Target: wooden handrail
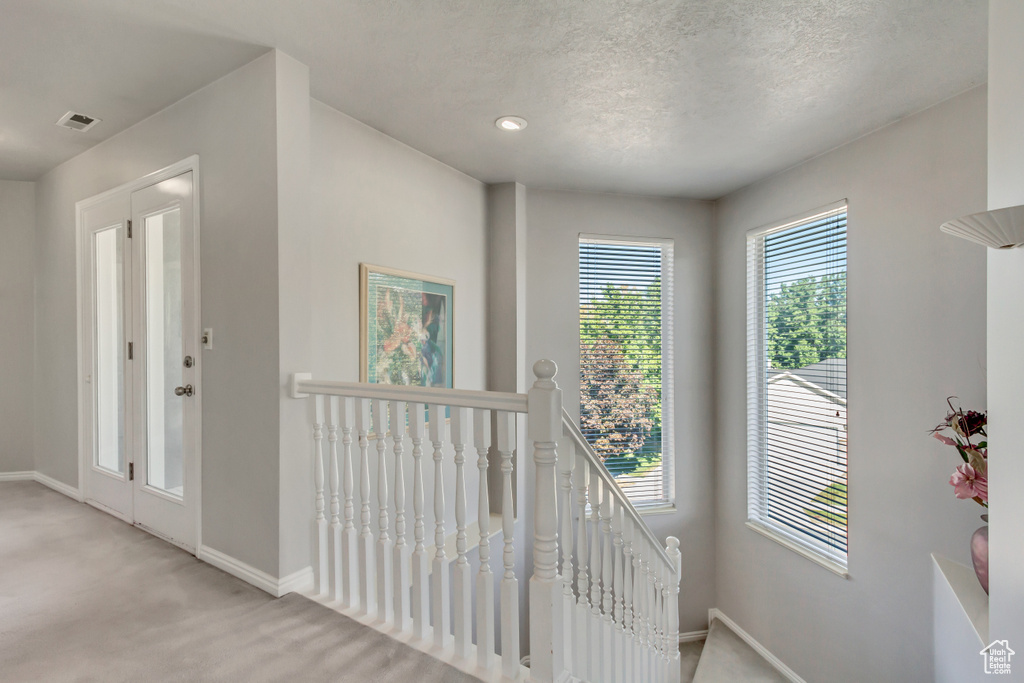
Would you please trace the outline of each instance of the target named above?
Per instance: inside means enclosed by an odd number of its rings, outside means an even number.
[[[607,490],[611,491],[618,505],[622,506],[637,528],[651,544],[675,577],[677,572],[675,564],[670,558],[667,550],[655,536],[650,528],[644,521],[635,507],[615,481],[569,414],[563,409],[562,423],[563,427],[563,434],[573,439],[577,448],[582,450],[594,471],[598,473]]]
[[[527,413],[527,394],[466,390],[445,388],[316,380],[302,375],[292,375],[291,396],[295,398],[303,398],[309,394],[314,394],[383,400],[395,400],[413,403],[434,404],[455,407],[475,408],[520,413]]]

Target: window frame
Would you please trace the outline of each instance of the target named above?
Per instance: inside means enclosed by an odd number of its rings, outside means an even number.
[[[747,359],[747,514],[746,527],[776,542],[844,578],[849,579],[849,539],[850,517],[849,480],[849,412],[846,413],[846,467],[847,477],[846,528],[847,549],[845,553],[805,534],[789,530],[767,518],[760,491],[769,485],[764,482],[768,449],[766,422],[767,408],[767,366],[766,309],[764,241],[768,236],[834,215],[846,214],[847,224],[843,248],[848,250],[848,202],[844,199],[832,204],[751,230],[746,233],[747,339],[746,347]]]
[[[662,498],[655,500],[635,500],[626,495],[640,514],[647,515],[670,513],[676,509],[674,414],[674,267],[675,259],[674,248],[675,240],[671,238],[648,237],[587,233],[580,232],[577,241],[577,352],[581,354],[579,296],[582,274],[579,252],[581,244],[588,243],[659,248],[661,252],[661,392],[662,418],[661,424],[662,476]],[[583,395],[578,391],[577,401]]]

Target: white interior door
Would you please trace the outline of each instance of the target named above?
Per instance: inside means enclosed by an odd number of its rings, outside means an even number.
[[[189,172],[131,193],[133,259],[134,339],[138,340],[134,363],[137,416],[134,433],[135,476],[134,481],[134,521],[179,544],[195,549],[195,505],[191,505],[195,489],[195,452],[198,442],[196,400],[199,379],[198,368],[199,333],[196,306],[194,262],[195,245],[192,192],[192,176]]]
[[[199,482],[198,452],[200,439],[198,393],[200,377],[197,269],[198,251],[193,198],[193,173],[189,171],[134,191],[124,190],[81,211],[88,283],[83,282],[83,355],[86,365],[84,400],[88,402],[89,428],[84,444],[86,500],[193,552],[196,548]]]
[[[89,417],[88,435],[85,441],[87,462],[83,484],[87,499],[123,519],[132,521],[133,496],[130,478],[132,474],[132,370],[129,355],[131,320],[131,247],[128,237],[130,198],[126,193],[82,210],[83,237],[82,246],[85,278],[82,284],[85,328],[82,338],[87,409],[83,412]]]

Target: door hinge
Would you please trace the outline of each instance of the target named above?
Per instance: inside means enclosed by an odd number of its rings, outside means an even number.
[[[127,236],[130,240],[132,237],[132,220],[128,218],[127,223]]]
[[[133,342],[128,342],[128,360],[132,360],[133,358]]]
[[[128,468],[129,477],[129,481],[133,481],[134,479],[134,463],[129,463]]]

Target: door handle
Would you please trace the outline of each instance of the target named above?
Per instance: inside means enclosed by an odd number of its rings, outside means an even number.
[[[193,385],[189,384],[188,385],[176,387],[174,391],[176,396],[186,396],[191,397],[194,393]]]

